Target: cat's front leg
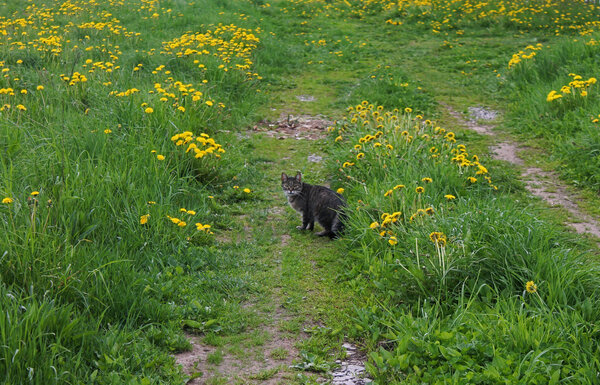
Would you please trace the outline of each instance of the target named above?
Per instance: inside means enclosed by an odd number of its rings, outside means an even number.
[[[297,226],[297,229],[302,230],[308,230],[312,231],[314,226],[314,218],[309,214],[303,212],[302,219],[302,226]]]
[[[306,229],[310,231],[313,231],[314,227],[314,218],[311,218],[311,219],[307,225]]]

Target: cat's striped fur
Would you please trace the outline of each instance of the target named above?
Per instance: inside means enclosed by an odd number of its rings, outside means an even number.
[[[312,185],[302,182],[302,176],[299,171],[295,177],[291,177],[283,173],[281,177],[282,187],[285,194],[291,207],[302,214],[302,226],[296,226],[301,230],[313,230],[315,220],[322,226],[324,231],[317,233],[320,236],[328,236],[332,238],[339,236],[343,229],[343,210],[346,205],[344,198],[339,194],[332,190],[326,187],[317,185]]]

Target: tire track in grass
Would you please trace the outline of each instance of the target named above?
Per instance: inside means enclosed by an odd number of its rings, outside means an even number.
[[[580,209],[575,196],[569,192],[567,186],[561,182],[556,173],[545,171],[539,168],[526,166],[520,154],[524,153],[528,150],[520,146],[516,143],[511,141],[500,141],[489,148],[491,156],[495,159],[504,161],[519,169],[521,177],[527,190],[533,195],[541,199],[551,206],[562,208],[568,212],[573,221],[565,223],[579,234],[588,234],[600,239],[600,223],[591,216]],[[447,111],[461,126],[485,136],[496,138],[494,131],[495,124],[489,122],[499,116],[498,112],[479,107],[469,108],[470,118],[466,119],[449,105],[441,104]],[[486,121],[490,123],[480,123]]]

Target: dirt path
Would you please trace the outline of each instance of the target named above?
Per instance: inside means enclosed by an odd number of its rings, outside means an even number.
[[[519,168],[521,177],[525,184],[527,190],[533,195],[540,198],[553,207],[559,207],[567,211],[572,220],[566,224],[580,234],[590,234],[600,239],[600,223],[595,219],[581,210],[574,195],[569,192],[566,185],[561,181],[556,173],[545,171],[539,168],[526,166],[521,154],[526,154],[527,149],[512,141],[500,141],[489,148],[493,158],[507,162]],[[483,135],[497,137],[493,130],[496,125],[492,122],[499,116],[498,112],[479,107],[472,107],[468,109],[470,116],[466,119],[448,104],[441,104],[456,121],[459,125]]]
[[[287,331],[287,324],[295,318],[279,302],[272,302],[270,307],[264,308],[261,304],[253,303],[245,304],[246,309],[263,322],[256,327],[246,331],[239,341],[215,346],[201,336],[188,334],[188,339],[192,345],[192,350],[178,354],[174,356],[184,372],[192,378],[186,383],[191,385],[210,384],[251,384],[258,383],[268,385],[291,383],[294,375],[290,368],[299,353],[296,347],[299,338],[307,338],[304,333],[297,335]],[[276,301],[281,298],[276,292],[270,299]]]
[[[338,385],[363,385],[370,381],[363,379],[365,370],[364,363],[366,357],[353,345],[346,343],[338,348],[339,352],[345,349],[345,358],[337,360],[337,367],[325,376],[321,373],[301,372],[293,368],[294,364],[303,364],[301,353],[302,343],[311,338],[310,334],[304,331],[322,327],[324,322],[300,307],[290,304],[291,299],[298,298],[305,302],[319,302],[319,296],[327,297],[323,287],[319,287],[319,255],[314,254],[331,252],[332,242],[307,234],[300,235],[289,230],[296,228],[290,224],[290,213],[279,184],[279,176],[282,171],[313,170],[311,178],[319,178],[314,174],[323,167],[323,154],[319,153],[317,141],[323,138],[327,128],[332,122],[321,116],[304,116],[282,115],[277,122],[261,122],[248,131],[241,133],[246,138],[268,143],[266,149],[256,149],[261,157],[268,155],[273,161],[266,164],[269,169],[265,171],[268,181],[261,193],[264,201],[261,207],[255,207],[253,211],[239,216],[237,223],[244,236],[221,234],[218,238],[220,243],[252,241],[253,237],[266,231],[271,237],[271,242],[262,256],[257,256],[258,261],[268,267],[264,274],[267,295],[253,298],[242,304],[242,308],[254,322],[252,326],[238,335],[216,338],[209,336],[188,334],[188,340],[192,345],[192,350],[175,355],[175,359],[190,378],[187,384],[264,384],[269,385],[299,383],[298,376],[310,378],[313,383],[330,383]],[[305,264],[298,276],[289,276],[295,260]],[[309,281],[299,285],[293,281]]]

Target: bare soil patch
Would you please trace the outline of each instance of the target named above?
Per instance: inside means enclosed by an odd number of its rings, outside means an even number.
[[[526,169],[522,173],[527,189],[534,195],[549,203],[550,205],[563,207],[575,218],[576,222],[567,223],[578,233],[588,233],[600,238],[600,224],[592,217],[582,212],[576,202],[576,198],[569,194],[564,185],[557,182],[559,177],[555,173],[544,171],[538,168],[531,167]]]
[[[496,159],[506,161],[512,164],[519,165],[523,165],[523,161],[518,154],[522,149],[514,143],[510,142],[502,142],[490,147],[490,151],[493,158]]]
[[[252,128],[252,132],[261,132],[271,137],[275,137],[279,139],[284,139],[291,138],[299,140],[315,140],[323,138],[326,134],[328,126],[333,125],[332,121],[321,115],[314,116],[308,115],[300,115],[282,114],[276,122],[264,120]]]
[[[257,335],[260,339],[259,343],[251,339],[241,347],[229,346],[213,346],[205,344],[200,336],[188,335],[188,339],[192,345],[192,350],[174,355],[177,363],[181,365],[183,372],[191,377],[198,376],[189,380],[187,385],[198,385],[214,383],[222,383],[231,384],[235,383],[272,385],[286,383],[290,383],[294,373],[289,367],[294,359],[300,355],[295,345],[298,341],[298,337],[284,331],[281,325],[294,318],[278,303],[270,314],[262,314],[267,322],[258,329],[248,331],[248,336]],[[221,354],[223,358],[217,363],[211,363],[210,355]],[[247,308],[252,308],[254,304],[248,304]]]

